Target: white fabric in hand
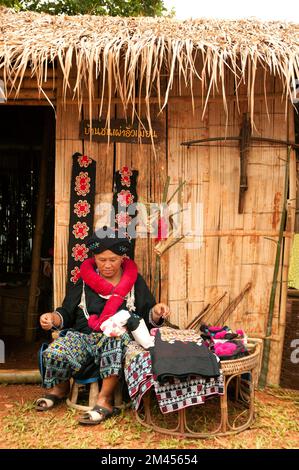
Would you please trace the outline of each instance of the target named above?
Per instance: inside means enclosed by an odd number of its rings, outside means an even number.
[[[127,331],[124,325],[126,325],[127,321],[130,317],[130,313],[126,310],[121,310],[115,314],[111,317],[106,320],[102,323],[101,328],[102,331],[106,336],[111,337],[121,336],[122,335]]]
[[[155,338],[155,337],[150,335],[149,331],[145,323],[144,319],[141,319],[139,325],[137,329],[131,332],[136,342],[141,345],[144,349],[147,349],[154,346]]]

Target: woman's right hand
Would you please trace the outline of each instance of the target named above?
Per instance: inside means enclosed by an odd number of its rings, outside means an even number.
[[[50,330],[52,328],[53,324],[53,315],[50,311],[49,313],[42,314],[40,317],[40,324],[42,328],[42,329],[46,330]]]
[[[47,312],[49,313],[42,314],[40,317],[40,324],[43,330],[50,330],[52,327],[59,328],[61,324],[61,317],[55,312]]]

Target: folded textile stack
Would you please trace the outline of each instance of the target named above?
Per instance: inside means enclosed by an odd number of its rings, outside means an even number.
[[[230,360],[240,358],[248,355],[249,353],[247,347],[247,337],[245,333],[242,329],[239,329],[234,332],[227,326],[210,326],[203,324],[200,328],[202,338],[204,342],[209,348],[213,352],[222,360]]]
[[[224,384],[222,372],[218,365],[219,359],[205,346],[199,334],[191,330],[178,330],[167,327],[162,327],[158,329],[152,329],[151,333],[155,335],[156,339],[154,347],[146,351],[133,341],[128,346],[126,354],[124,371],[129,393],[135,409],[137,410],[143,396],[149,389],[153,388],[160,409],[163,414],[175,411],[191,406],[204,403],[208,397],[224,394]]]
[[[161,328],[156,334],[155,346],[150,349],[153,373],[157,378],[157,382],[164,383],[173,377],[184,380],[191,376],[215,377],[219,376],[219,366],[217,357],[202,341],[199,334],[191,335],[188,331],[186,336],[186,330],[179,331],[166,328]]]

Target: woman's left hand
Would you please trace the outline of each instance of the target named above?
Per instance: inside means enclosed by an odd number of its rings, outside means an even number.
[[[152,309],[153,320],[155,323],[157,322],[162,318],[164,319],[169,317],[170,313],[170,310],[168,306],[164,303],[157,303]]]

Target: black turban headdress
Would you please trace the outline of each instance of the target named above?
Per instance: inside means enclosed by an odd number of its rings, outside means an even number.
[[[86,245],[89,250],[95,254],[103,253],[105,250],[109,250],[116,254],[121,256],[130,253],[131,244],[129,239],[123,236],[120,236],[119,232],[108,227],[104,226],[104,227],[98,230],[87,240]]]

